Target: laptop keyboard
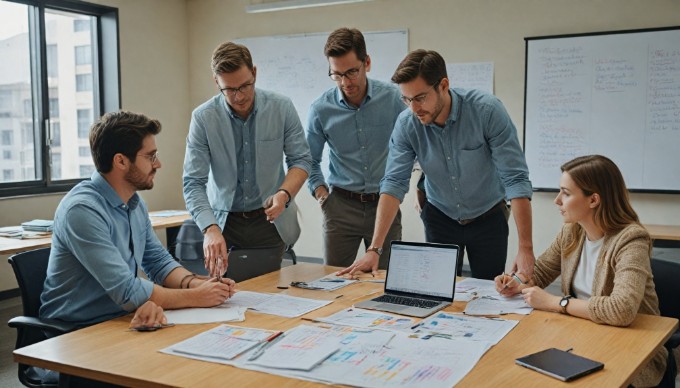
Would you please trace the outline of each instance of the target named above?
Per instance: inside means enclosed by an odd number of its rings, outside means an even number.
[[[376,302],[383,302],[422,308],[431,308],[438,305],[440,303],[433,301],[413,298],[405,297],[390,295],[383,295],[373,300]]]

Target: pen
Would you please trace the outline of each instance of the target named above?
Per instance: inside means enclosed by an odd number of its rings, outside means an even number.
[[[339,283],[343,283],[346,281],[343,279],[335,279],[327,278],[323,278],[318,281],[323,282],[328,282]]]
[[[266,339],[248,359],[248,361],[252,361],[258,358],[264,353],[267,348],[284,337],[282,331],[279,331]]]
[[[422,325],[422,321],[420,322],[415,325],[411,327],[411,330],[413,330]]]

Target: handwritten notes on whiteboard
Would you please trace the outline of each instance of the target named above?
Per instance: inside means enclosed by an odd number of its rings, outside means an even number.
[[[606,34],[534,38],[527,38],[527,75],[526,82],[525,151],[533,185],[537,188],[557,188],[561,165],[577,156],[589,154],[602,154],[612,159],[621,168],[628,187],[632,189],[657,191],[680,190],[680,153],[676,151],[680,140],[680,29],[650,31],[635,31]]]

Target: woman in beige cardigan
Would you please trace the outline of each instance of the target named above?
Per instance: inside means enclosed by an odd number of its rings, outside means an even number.
[[[598,155],[577,158],[561,166],[560,191],[555,200],[565,224],[553,243],[536,261],[533,277],[527,280],[525,274],[502,275],[495,278],[496,287],[502,295],[513,295],[521,292],[529,305],[536,309],[559,312],[591,320],[597,323],[618,326],[630,325],[638,313],[659,315],[658,302],[650,266],[651,239],[645,228],[640,225],[638,217],[631,205],[622,175],[617,166],[608,158]],[[634,379],[633,383],[636,387],[653,386],[659,383],[665,371],[668,352],[660,345],[652,359]],[[543,289],[552,282],[561,275],[563,296],[554,296]]]

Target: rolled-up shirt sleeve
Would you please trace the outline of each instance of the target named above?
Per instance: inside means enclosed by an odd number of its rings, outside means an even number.
[[[284,151],[286,158],[286,164],[288,169],[295,168],[299,168],[310,174],[312,163],[309,146],[305,137],[303,128],[299,117],[291,101],[287,100],[283,107],[285,111],[284,138]]]
[[[380,192],[393,196],[401,202],[404,198],[409,189],[410,179],[413,167],[416,157],[416,153],[408,139],[402,124],[404,120],[405,116],[401,115],[396,124],[390,140],[390,147],[386,165],[385,174],[380,184]]]
[[[68,222],[64,223],[65,233],[69,238],[65,242],[72,253],[85,269],[104,290],[110,299],[124,310],[130,312],[135,310],[149,299],[153,290],[153,283],[148,280],[139,278],[134,274],[116,246],[112,243],[110,225],[104,218],[104,214],[99,212],[85,204],[79,204],[70,208],[66,216]]]

